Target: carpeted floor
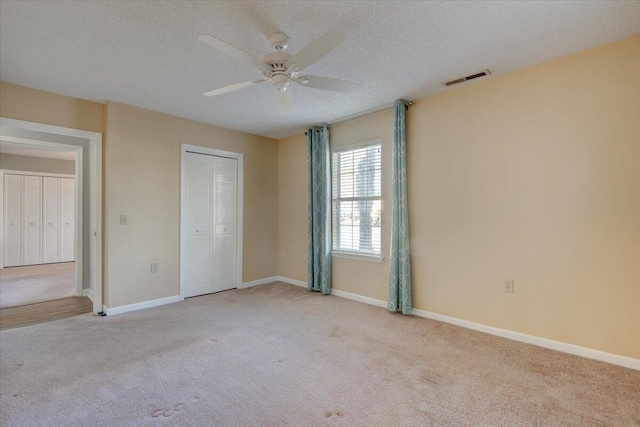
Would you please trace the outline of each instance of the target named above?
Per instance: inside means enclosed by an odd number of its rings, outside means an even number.
[[[62,263],[15,267],[0,269],[0,308],[5,308],[61,299],[76,296],[75,262]]]
[[[640,426],[640,372],[507,340],[439,322],[389,313],[384,309],[332,296],[322,296],[288,284],[277,283],[201,297],[157,308],[103,318],[90,315],[0,332],[0,426],[72,425],[77,426],[583,426]]]

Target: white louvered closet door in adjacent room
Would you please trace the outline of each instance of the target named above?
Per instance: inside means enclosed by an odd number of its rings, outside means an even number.
[[[69,262],[75,260],[75,179],[69,178],[60,178],[60,262]]]
[[[183,221],[185,268],[184,276],[185,280],[184,296],[189,297],[216,292],[237,287],[237,232],[236,228],[237,160],[194,153],[186,153],[185,214]]]
[[[43,264],[60,262],[61,257],[60,252],[61,247],[60,242],[61,225],[60,216],[60,178],[48,177],[43,177],[43,217],[44,221],[43,230]]]
[[[3,229],[3,254],[4,258],[3,263],[4,267],[18,266],[23,265],[23,231],[22,227],[23,209],[23,177],[19,175],[4,174],[4,189],[3,212],[4,231]]]
[[[4,190],[3,209],[3,266],[6,267],[75,261],[75,220],[76,214],[75,179],[45,176],[8,174],[4,175],[3,186]]]
[[[23,253],[23,265],[29,265],[42,264],[43,260],[42,253],[42,216],[43,212],[42,205],[42,199],[43,195],[42,191],[43,181],[43,177],[39,176],[23,176],[23,241],[24,246]]]

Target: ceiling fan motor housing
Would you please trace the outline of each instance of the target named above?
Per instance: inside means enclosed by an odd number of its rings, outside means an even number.
[[[286,72],[287,68],[286,63],[291,57],[291,55],[282,51],[278,51],[267,54],[263,57],[263,62],[267,64],[271,67],[273,72]]]

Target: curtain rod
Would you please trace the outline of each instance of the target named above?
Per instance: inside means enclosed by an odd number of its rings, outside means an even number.
[[[395,103],[393,104],[368,110],[364,112],[344,117],[333,122],[327,124],[328,128],[333,128],[342,125],[354,122],[363,119],[373,117],[380,114],[390,111],[394,109]],[[413,105],[413,101],[409,101],[405,103],[405,107],[407,110]],[[304,135],[308,135],[308,132],[304,132]]]

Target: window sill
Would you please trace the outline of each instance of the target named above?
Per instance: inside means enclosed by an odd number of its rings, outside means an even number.
[[[377,255],[369,255],[365,254],[348,252],[332,251],[331,253],[332,257],[339,258],[344,258],[349,259],[360,260],[369,262],[380,263],[383,261],[384,257]]]

